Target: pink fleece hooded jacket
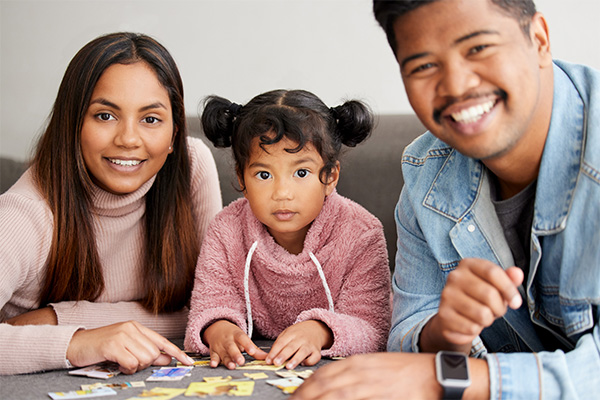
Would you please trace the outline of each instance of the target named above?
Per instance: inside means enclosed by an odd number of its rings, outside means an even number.
[[[185,342],[185,349],[208,354],[208,349],[201,339],[201,332],[215,321],[224,319],[232,322],[248,333],[249,310],[254,328],[263,337],[274,339],[287,327],[306,320],[320,320],[333,331],[334,342],[331,347],[320,352],[324,356],[340,356],[385,350],[391,315],[390,302],[390,274],[384,232],[380,221],[361,206],[334,191],[326,200],[320,213],[311,226],[305,239],[303,251],[297,255],[292,254],[276,243],[265,227],[253,214],[246,199],[239,199],[221,211],[211,224],[203,243],[197,266]],[[245,274],[247,257],[250,261]],[[319,268],[324,274],[320,278]]]

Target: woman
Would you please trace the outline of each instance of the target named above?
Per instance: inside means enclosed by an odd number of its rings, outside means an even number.
[[[133,373],[152,364],[165,365],[174,357],[188,364],[191,360],[164,337],[182,337],[185,329],[188,303],[200,244],[208,224],[222,206],[216,166],[209,150],[199,139],[187,138],[182,83],[176,64],[166,49],[150,37],[129,33],[116,33],[97,38],[82,48],[71,61],[61,83],[48,126],[40,139],[30,168],[11,189],[0,197],[0,323],[0,374],[22,373],[50,369],[89,365],[106,360],[117,362],[124,373]]]

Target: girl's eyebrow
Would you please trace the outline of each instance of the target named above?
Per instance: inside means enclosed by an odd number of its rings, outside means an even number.
[[[267,168],[268,166],[269,165],[259,162],[255,162],[248,164],[248,168]]]
[[[95,104],[99,104],[113,108],[117,110],[121,110],[121,108],[116,104],[104,98],[96,98],[98,99],[93,99],[90,103],[90,105]],[[153,103],[152,103],[142,107],[137,111],[143,112],[151,109],[162,108],[166,110],[167,110],[167,108],[162,102],[158,101]]]
[[[294,162],[295,165],[306,163],[308,162],[317,163],[317,161],[312,157],[309,156],[304,158],[299,159]]]
[[[297,165],[311,162],[312,163],[318,163],[314,158],[309,156],[310,157],[305,157],[297,160],[292,163],[295,165]],[[270,165],[260,162],[255,162],[248,164],[248,168],[268,168],[269,166]]]

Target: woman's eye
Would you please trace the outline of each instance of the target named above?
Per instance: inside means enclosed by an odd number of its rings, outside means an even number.
[[[103,121],[108,121],[115,118],[109,113],[100,113],[96,115],[97,118]]]
[[[256,175],[258,179],[262,180],[266,180],[270,178],[271,176],[272,175],[268,172],[264,171],[261,171],[256,174]]]
[[[307,169],[300,169],[296,171],[294,175],[296,177],[303,178],[307,177],[310,173]]]
[[[144,118],[144,122],[148,123],[149,124],[154,124],[160,121],[158,118],[151,116]]]

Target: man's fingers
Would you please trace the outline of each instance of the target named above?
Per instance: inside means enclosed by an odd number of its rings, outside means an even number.
[[[518,287],[523,283],[524,279],[524,274],[522,269],[517,267],[511,267],[506,270],[507,274],[514,284],[514,285]],[[519,293],[517,291],[517,295],[512,298],[509,302],[509,306],[514,309],[516,309],[520,307],[522,303],[522,299]]]

